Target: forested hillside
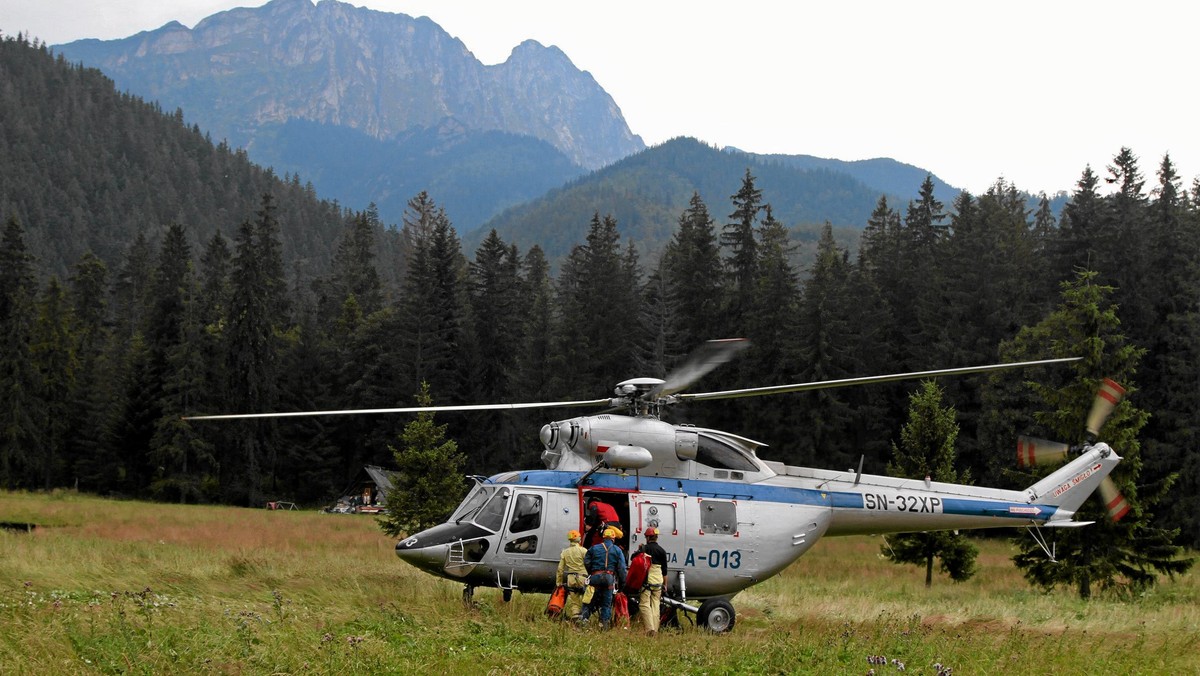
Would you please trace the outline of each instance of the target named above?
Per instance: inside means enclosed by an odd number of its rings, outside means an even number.
[[[28,250],[37,260],[39,271],[62,275],[88,251],[111,267],[116,264],[139,235],[157,242],[168,223],[186,224],[189,242],[194,246],[220,232],[232,234],[239,221],[254,214],[264,192],[276,195],[287,226],[282,244],[285,261],[314,266],[310,274],[322,273],[345,217],[338,205],[318,199],[310,185],[302,185],[293,176],[283,179],[249,162],[245,154],[223,144],[216,146],[196,127],[185,126],[181,111],[166,115],[157,105],[115,91],[112,81],[94,69],[68,65],[61,57],[54,58],[44,45],[30,45],[23,39],[8,37],[0,42],[0,190],[0,213],[25,225]]]
[[[17,212],[5,201],[0,249],[0,486],[33,488],[76,487],[97,493],[244,504],[289,498],[312,504],[331,497],[365,463],[389,464],[406,418],[386,415],[238,422],[184,422],[181,414],[410,406],[424,381],[437,404],[595,399],[629,376],[660,376],[704,339],[744,336],[754,344],[742,357],[710,374],[695,390],[712,390],[990,363],[1021,354],[1086,357],[1074,366],[944,382],[961,427],[959,464],[981,485],[1026,486],[1032,477],[1009,470],[1017,433],[1048,434],[1052,423],[1020,383],[1118,375],[1150,422],[1122,445],[1118,482],[1139,513],[1182,528],[1187,543],[1200,542],[1200,459],[1195,442],[1200,393],[1200,210],[1200,188],[1184,189],[1167,157],[1158,162],[1150,189],[1134,152],[1120,148],[1102,177],[1085,168],[1060,220],[1044,204],[1031,213],[1017,188],[1000,181],[982,195],[960,194],[950,206],[936,199],[928,178],[904,202],[877,198],[854,257],[824,228],[812,267],[802,272],[789,262],[787,232],[773,205],[793,199],[783,184],[768,188],[746,167],[711,199],[696,193],[670,218],[675,227],[661,256],[640,256],[620,230],[620,213],[583,202],[561,216],[580,232],[554,276],[541,246],[518,246],[495,232],[465,251],[445,210],[424,191],[409,199],[401,235],[408,247],[402,266],[381,256],[383,232],[370,211],[335,221],[340,232],[325,259],[308,261],[321,275],[284,263],[303,188],[277,183],[249,209],[214,202],[230,235],[195,237],[195,224],[168,214],[146,226],[162,235],[113,245],[119,260],[111,265],[85,250],[58,276],[31,255],[36,234],[71,214]],[[866,471],[883,471],[907,407],[907,384],[832,390],[673,409],[674,420],[721,428],[763,441],[767,459],[841,469],[865,459]],[[562,411],[439,414],[464,453],[471,474],[538,465],[537,429]],[[19,59],[78,78],[93,77],[9,38],[4,63]],[[168,116],[159,144],[132,139],[122,167],[130,167],[133,149],[172,143],[169,133],[189,132]],[[5,175],[17,174],[10,157],[33,162],[31,149],[5,154]],[[43,152],[65,157],[82,151],[46,140]],[[148,192],[136,201],[148,209],[166,196]],[[1092,501],[1079,517],[1098,517],[1103,509]],[[1044,324],[1051,315],[1076,317],[1073,323]],[[111,199],[123,205],[119,181]],[[1044,326],[1017,339],[1022,327]]]
[[[538,197],[585,173],[551,145],[538,139],[495,131],[472,131],[451,119],[434,128],[409,131],[384,142],[352,129],[294,119],[282,124],[262,126],[252,151],[256,162],[282,170],[296,172],[312,181],[322,195],[335,195],[347,205],[375,204],[385,223],[399,222],[408,198],[425,189],[445,203],[448,215],[464,229],[475,228],[507,208]]]
[[[770,198],[776,218],[793,229],[792,240],[808,247],[795,255],[795,260],[811,260],[822,223],[832,222],[845,245],[853,242],[881,193],[846,173],[827,169],[799,169],[779,160],[733,151],[722,151],[691,138],[677,138],[627,158],[508,211],[486,223],[483,229],[466,237],[471,244],[476,244],[492,229],[523,247],[538,243],[552,261],[561,258],[584,236],[586,229],[576,216],[580,213],[612,214],[619,221],[621,233],[644,253],[657,255],[670,238],[676,217],[696,192],[710,205],[726,199],[749,166]]]

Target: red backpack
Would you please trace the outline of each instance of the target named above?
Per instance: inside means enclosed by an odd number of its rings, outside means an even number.
[[[627,593],[636,593],[640,591],[645,584],[648,573],[652,562],[650,556],[643,551],[634,554],[628,567],[625,586]]]

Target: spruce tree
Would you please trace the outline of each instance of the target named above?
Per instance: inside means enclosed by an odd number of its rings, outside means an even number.
[[[26,248],[23,229],[15,217],[8,217],[0,244],[0,486],[7,488],[31,487],[36,476],[33,469],[43,437],[40,426],[45,412],[37,397],[39,379],[31,358],[31,351],[36,313],[34,299],[36,288],[33,280],[32,259]]]
[[[462,473],[465,460],[455,441],[446,438],[446,425],[435,425],[433,412],[420,412],[414,420],[406,425],[400,437],[401,445],[391,448],[397,470],[392,490],[386,497],[387,514],[379,518],[380,529],[391,536],[414,533],[444,522],[465,494],[466,482]],[[428,383],[422,383],[416,401],[418,406],[427,407],[434,405]]]
[[[493,229],[477,249],[469,268],[471,311],[478,363],[472,382],[471,399],[487,403],[513,402],[519,395],[515,387],[521,347],[525,339],[526,313],[528,309],[524,283],[520,275],[521,259],[515,248],[507,246]],[[504,456],[519,446],[523,431],[515,426],[516,418],[507,412],[481,413],[473,422],[473,429],[487,430],[477,438],[469,441],[479,449],[482,457]]]
[[[714,222],[698,192],[689,200],[689,205],[679,217],[676,232],[664,251],[660,268],[660,275],[664,290],[664,301],[675,308],[671,331],[680,351],[670,350],[665,356],[669,367],[706,340],[728,337],[720,325],[720,308],[722,292],[722,266]],[[732,335],[742,335],[740,326]]]
[[[71,396],[75,414],[71,417],[68,435],[66,460],[71,479],[70,484],[94,490],[97,486],[84,484],[82,474],[95,475],[93,468],[106,462],[103,440],[97,431],[102,430],[115,394],[112,385],[113,366],[107,356],[111,336],[107,285],[108,269],[98,257],[88,251],[75,265],[71,276],[68,295],[74,321],[78,367],[74,391]]]
[[[321,306],[327,316],[336,316],[337,310],[348,296],[354,296],[363,314],[368,315],[381,309],[383,300],[382,282],[375,264],[376,235],[380,228],[377,212],[372,208],[352,216],[338,243],[331,265],[332,276],[324,285],[324,296]]]
[[[29,354],[38,374],[37,400],[42,443],[36,462],[39,471],[38,485],[46,490],[66,484],[66,467],[68,435],[71,420],[80,412],[72,410],[71,399],[79,366],[75,337],[71,331],[73,319],[65,291],[55,277],[51,277],[39,300]]]
[[[904,271],[903,245],[900,215],[890,207],[885,196],[881,196],[864,229],[859,249],[856,272],[860,280],[859,304],[873,315],[871,322],[864,324],[864,329],[869,327],[878,349],[869,353],[869,360],[864,365],[870,373],[884,373],[897,366],[903,367],[904,330],[898,315],[906,306],[908,295]]]
[[[6,221],[3,234],[0,240],[0,324],[6,321],[13,313],[19,294],[35,294],[33,267],[34,260],[27,248],[24,229],[15,217],[9,216]]]
[[[752,310],[758,275],[757,266],[759,259],[757,248],[757,231],[759,212],[764,208],[762,191],[755,186],[755,178],[747,167],[739,189],[731,198],[733,209],[720,237],[720,245],[728,250],[725,260],[727,283],[726,326],[734,329],[744,326],[748,315]]]
[[[228,406],[235,412],[266,412],[275,410],[278,399],[279,355],[278,331],[283,329],[285,306],[283,295],[285,291],[278,241],[278,226],[272,197],[265,194],[255,222],[244,221],[238,230],[232,274],[228,328],[224,333],[226,361],[230,382]],[[228,501],[255,506],[263,501],[264,480],[269,481],[274,465],[275,425],[273,421],[251,420],[237,423],[223,457],[219,457],[222,491]]]
[[[893,458],[888,467],[889,474],[916,479],[925,478],[939,482],[961,483],[962,479],[955,468],[955,445],[959,430],[954,407],[943,406],[943,389],[933,381],[924,381],[919,389],[910,395],[909,419],[901,431],[901,443],[893,446]],[[968,579],[975,573],[975,561],[978,551],[965,537],[950,531],[887,535],[881,549],[884,556],[895,563],[921,565],[925,567],[925,585],[928,589],[932,584],[934,558],[939,559],[939,569],[956,582]]]
[[[1189,203],[1186,191],[1180,189],[1178,176],[1169,156],[1164,156],[1158,173],[1159,181],[1149,213],[1151,267],[1156,273],[1138,281],[1147,287],[1145,294],[1154,301],[1152,325],[1143,328],[1147,352],[1142,379],[1157,386],[1144,388],[1145,407],[1154,413],[1146,429],[1145,458],[1148,479],[1154,482],[1178,472],[1179,479],[1171,488],[1163,508],[1164,525],[1181,529],[1180,543],[1196,548],[1200,543],[1200,454],[1196,451],[1200,437],[1200,255],[1200,213]]]
[[[755,290],[746,320],[745,334],[750,340],[750,348],[736,361],[747,384],[766,384],[797,381],[800,373],[797,317],[799,309],[800,293],[796,274],[790,262],[791,247],[787,228],[775,218],[771,206],[766,204],[758,234]],[[744,429],[774,430],[774,444],[782,448],[794,448],[801,431],[792,422],[792,410],[778,402],[735,400],[723,407],[731,411],[741,410],[737,418]]]
[[[1091,598],[1094,589],[1109,590],[1128,597],[1154,584],[1160,575],[1174,576],[1189,569],[1193,560],[1181,558],[1182,549],[1173,542],[1178,532],[1154,525],[1152,511],[1165,486],[1147,487],[1139,484],[1142,463],[1139,435],[1149,416],[1132,403],[1138,397],[1133,377],[1146,351],[1128,342],[1121,332],[1116,306],[1110,301],[1114,289],[1097,283],[1098,273],[1081,270],[1072,282],[1064,283],[1061,305],[1037,324],[1023,329],[1014,340],[1001,346],[1004,360],[1058,357],[1083,357],[1080,361],[1048,373],[1056,381],[1027,383],[1035,400],[1042,405],[1035,417],[1036,429],[1019,431],[1073,445],[1085,440],[1085,420],[1103,378],[1110,378],[1123,385],[1127,394],[1101,429],[1099,437],[1124,459],[1110,476],[1131,508],[1119,522],[1109,519],[1100,500],[1094,497],[1077,510],[1077,519],[1097,522],[1084,528],[1061,529],[1055,533],[1056,560],[1051,560],[1029,536],[1016,541],[1022,550],[1013,560],[1030,582],[1047,589],[1061,585],[1073,585],[1082,599]]]
[[[559,377],[560,395],[572,398],[596,397],[597,391],[608,392],[617,383],[627,379],[633,360],[640,350],[638,318],[641,314],[638,291],[641,284],[635,261],[622,252],[617,222],[610,216],[602,217],[597,213],[592,216],[585,245],[577,245],[564,263],[558,280],[559,320],[555,351]]]
[[[468,325],[467,267],[457,235],[444,210],[423,191],[410,200],[404,219],[404,233],[411,246],[402,298],[399,308],[400,348],[404,357],[398,362],[399,387],[413,391],[424,381],[448,401],[462,404],[466,380],[459,369],[464,366],[459,351],[466,345]]]
[[[852,297],[851,268],[846,251],[839,248],[834,240],[831,225],[827,222],[822,229],[817,255],[809,275],[804,283],[798,311],[797,332],[798,363],[803,365],[799,381],[807,382],[848,378],[860,373],[857,342],[862,337],[855,329],[855,316],[859,309]],[[819,461],[827,466],[843,467],[856,460],[857,448],[853,440],[852,410],[843,391],[836,389],[821,389],[806,395],[809,404],[800,409],[802,435],[797,441],[797,448],[790,461],[811,466]]]
[[[0,325],[0,440],[0,485],[7,489],[32,487],[36,478],[35,466],[37,453],[44,442],[40,425],[44,419],[44,410],[37,396],[39,378],[31,358],[31,344],[35,314],[32,298],[25,287],[21,286],[8,295],[8,315]]]

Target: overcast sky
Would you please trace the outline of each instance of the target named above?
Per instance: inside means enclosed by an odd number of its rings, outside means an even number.
[[[1195,70],[1200,52],[1200,2],[1016,0],[1006,2],[821,0],[817,2],[625,0],[585,3],[554,0],[355,0],[351,4],[431,19],[460,40],[485,64],[501,63],[518,43],[529,38],[561,48],[579,69],[589,71],[617,102],[633,132],[652,145],[681,135],[761,153],[805,154],[848,160],[889,157],[930,170],[949,183],[979,195],[1000,177],[1029,192],[1071,190],[1087,164],[1101,176],[1122,145],[1138,154],[1148,190],[1157,184],[1157,169],[1168,152],[1188,188],[1200,172],[1200,121]],[[0,32],[26,31],[52,45],[87,37],[120,38],[176,20],[190,27],[208,15],[234,7],[264,5],[261,0],[0,0]]]

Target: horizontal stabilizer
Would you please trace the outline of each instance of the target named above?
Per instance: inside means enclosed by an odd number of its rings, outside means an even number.
[[[1055,520],[1053,521],[1049,521],[1043,524],[1043,527],[1058,528],[1075,528],[1090,525],[1095,523],[1095,521],[1082,521],[1060,520]]]

